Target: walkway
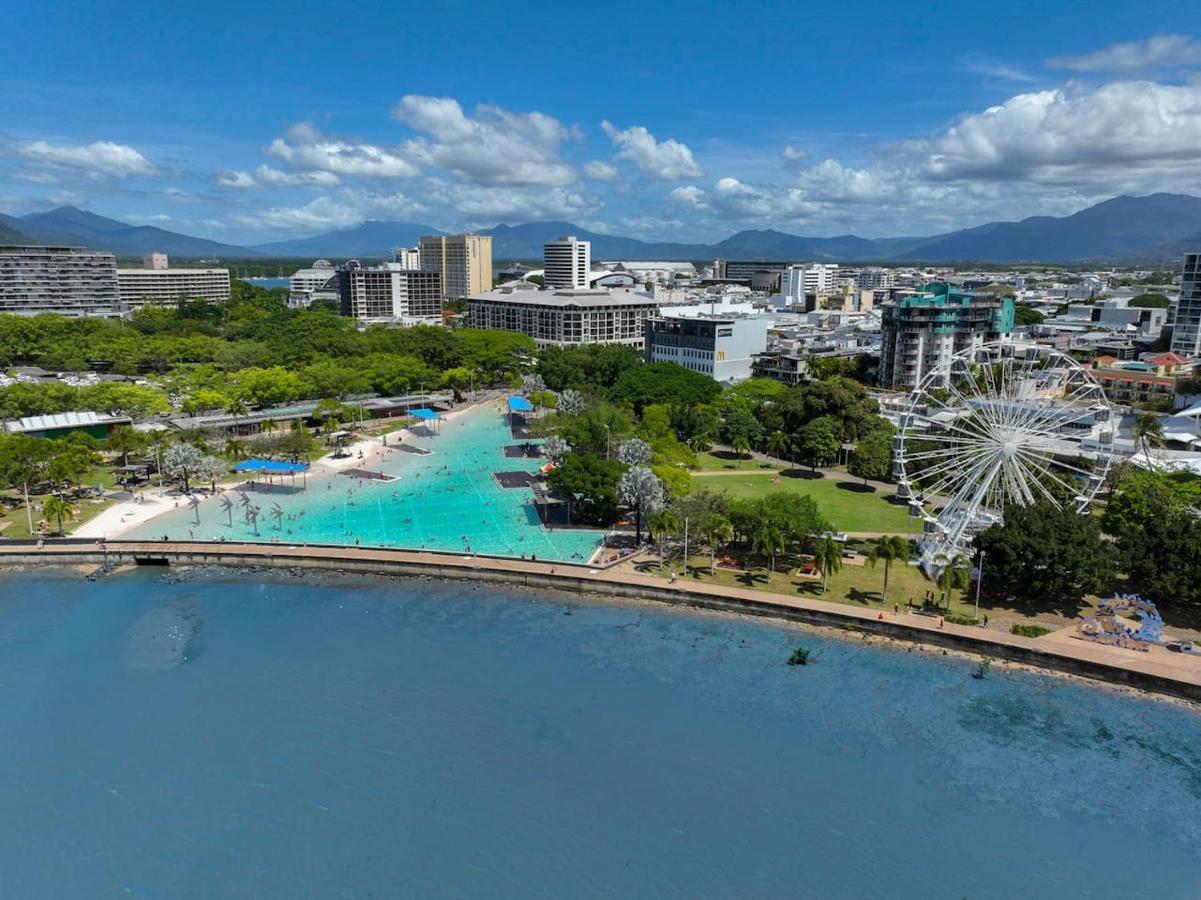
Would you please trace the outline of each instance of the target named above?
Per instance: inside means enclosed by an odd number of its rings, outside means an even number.
[[[0,565],[97,565],[104,563],[156,562],[186,565],[257,566],[324,569],[373,574],[466,578],[522,584],[533,587],[573,590],[744,613],[861,630],[1016,661],[1201,701],[1201,656],[1189,656],[1155,648],[1148,654],[1063,638],[1047,642],[971,627],[954,625],[921,615],[877,613],[823,600],[702,584],[671,584],[659,578],[588,566],[440,553],[344,547],[192,542],[110,542],[104,550],[96,542],[49,541],[40,549],[30,542],[0,542]]]

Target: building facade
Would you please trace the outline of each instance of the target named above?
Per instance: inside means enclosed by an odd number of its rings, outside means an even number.
[[[1014,298],[999,298],[989,293],[973,293],[954,290],[945,281],[926,284],[920,291],[899,296],[882,307],[880,385],[887,388],[906,389],[916,387],[930,370],[948,363],[953,355],[972,346],[999,339],[1012,333],[1014,318]]]
[[[780,293],[785,306],[808,308],[806,304],[806,295],[818,295],[834,292],[837,286],[839,267],[835,264],[790,265],[780,275]]]
[[[626,290],[614,289],[540,291],[503,287],[497,290],[480,293],[469,298],[470,327],[518,332],[530,336],[540,345],[571,346],[594,343],[615,343],[643,349],[646,320],[658,313],[658,305],[649,297]]]
[[[485,235],[462,234],[445,236],[422,236],[419,247],[419,260],[424,270],[437,272],[441,279],[443,297],[450,299],[468,297],[491,290],[493,284],[492,275],[492,251],[491,236]]]
[[[1170,347],[1171,351],[1182,356],[1195,358],[1201,356],[1201,253],[1190,253],[1185,256],[1180,298],[1178,302]]]
[[[896,282],[895,274],[891,270],[879,267],[868,267],[860,271],[856,278],[857,287],[864,290],[885,290],[893,288]]]
[[[441,322],[442,299],[441,282],[437,272],[405,270],[395,263],[377,267],[363,267],[355,262],[337,269],[337,281],[341,313],[365,324],[436,324]]]
[[[228,270],[222,268],[200,269],[170,267],[167,256],[159,252],[145,255],[143,269],[117,269],[117,277],[121,302],[131,309],[147,306],[163,306],[176,304],[182,299],[224,303],[230,300],[230,276]]]
[[[121,305],[115,258],[111,253],[96,252],[69,246],[0,246],[0,313],[23,315],[54,313],[69,316],[120,316],[124,311]]]
[[[567,235],[556,241],[549,242],[544,245],[544,284],[549,289],[588,289],[591,269],[591,249],[589,241],[581,241],[573,235]]]
[[[645,351],[647,362],[672,362],[726,384],[751,378],[753,357],[766,349],[769,322],[766,317],[703,318],[656,317],[646,320]]]
[[[420,260],[420,251],[418,247],[410,248],[401,247],[394,250],[394,262],[400,265],[402,268],[410,270],[417,270],[421,269]]]

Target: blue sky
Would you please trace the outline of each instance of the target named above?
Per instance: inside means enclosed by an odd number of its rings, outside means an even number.
[[[1178,2],[1014,3],[607,3],[572,7],[559,3],[247,3],[52,3],[10,7],[0,82],[0,211],[17,214],[69,203],[124,220],[243,243],[311,234],[374,219],[411,221],[447,229],[563,218],[596,230],[656,239],[708,240],[746,228],[774,228],[800,234],[918,235],[1034,214],[1064,215],[1117,193],[1201,192],[1201,39]]]

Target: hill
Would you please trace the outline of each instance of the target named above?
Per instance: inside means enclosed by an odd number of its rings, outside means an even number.
[[[29,214],[12,220],[14,227],[37,243],[78,245],[97,250],[104,250],[123,256],[136,256],[153,251],[162,251],[179,257],[202,258],[236,257],[249,258],[264,255],[251,249],[182,234],[150,226],[135,226],[69,206],[54,209],[47,212]]]
[[[368,258],[391,258],[393,250],[398,247],[411,247],[416,245],[422,235],[441,234],[437,229],[427,225],[399,222],[369,221],[352,228],[329,232],[306,238],[280,241],[257,245],[252,249],[268,256],[315,258],[326,256],[342,258],[362,256]]]

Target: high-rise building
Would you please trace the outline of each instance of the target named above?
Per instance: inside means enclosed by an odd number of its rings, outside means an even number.
[[[145,254],[143,269],[117,269],[117,275],[121,302],[130,308],[171,305],[183,299],[223,303],[230,300],[230,276],[228,270],[222,268],[200,269],[170,267],[167,255],[163,253]]]
[[[857,284],[860,289],[868,290],[889,289],[895,286],[895,273],[888,269],[880,267],[866,267],[857,274]]]
[[[424,270],[436,272],[441,276],[442,296],[449,299],[463,298],[492,289],[492,256],[491,235],[462,234],[446,236],[422,236],[419,247],[421,265]]]
[[[1014,321],[1014,301],[1012,297],[1000,298],[991,293],[956,292],[945,281],[926,284],[920,291],[902,294],[882,306],[880,386],[890,388],[914,388],[933,369],[948,363],[954,354],[973,346],[1002,338],[1012,333]]]
[[[396,263],[375,267],[364,267],[353,261],[337,269],[337,280],[341,312],[364,323],[409,324],[441,322],[442,297],[440,278],[436,272],[403,269]]]
[[[544,284],[549,289],[587,289],[589,285],[589,277],[591,269],[591,255],[590,242],[577,239],[574,235],[567,235],[556,241],[549,242],[544,245]]]
[[[420,260],[420,251],[418,247],[410,248],[400,247],[394,249],[394,262],[400,265],[403,269],[414,270],[421,269]]]
[[[69,246],[0,246],[0,313],[31,315],[43,313],[56,313],[68,316],[120,316],[124,311],[120,303],[115,257],[111,253],[96,252]]]
[[[1177,306],[1170,349],[1176,354],[1193,358],[1201,357],[1201,253],[1185,254],[1184,266],[1180,296]]]
[[[806,304],[806,294],[817,295],[833,292],[836,288],[839,268],[836,264],[815,264],[806,265],[790,265],[780,273],[780,292],[784,305],[808,308]]]

